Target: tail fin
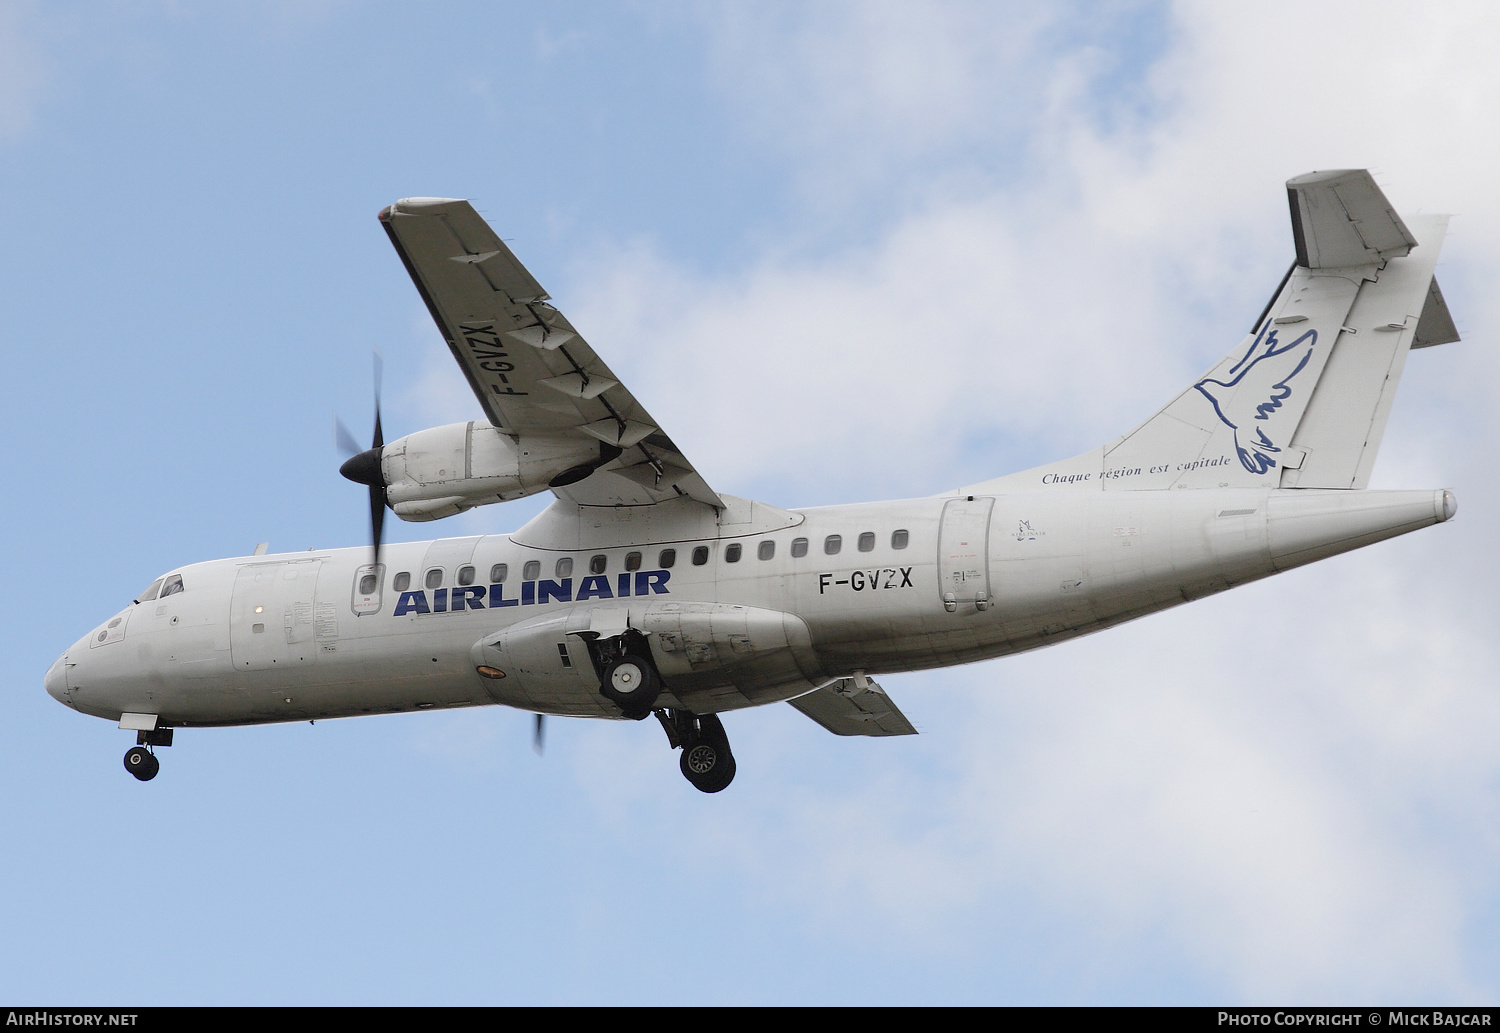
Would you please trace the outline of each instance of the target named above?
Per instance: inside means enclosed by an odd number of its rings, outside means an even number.
[[[1459,339],[1433,274],[1448,216],[1415,217],[1409,231],[1366,170],[1342,170],[1299,176],[1287,182],[1297,260],[1244,341],[1209,372],[1131,433],[1088,454],[965,489],[984,492],[1058,487],[1118,489],[1217,487],[1366,488],[1408,350]]]

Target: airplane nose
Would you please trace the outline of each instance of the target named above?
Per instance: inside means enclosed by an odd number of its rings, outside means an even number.
[[[51,696],[64,704],[68,704],[68,687],[66,675],[66,653],[55,661],[46,674],[44,680],[45,689]]]

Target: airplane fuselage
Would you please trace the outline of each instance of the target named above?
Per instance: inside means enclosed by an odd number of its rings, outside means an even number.
[[[81,712],[116,721],[124,714],[155,714],[163,726],[227,725],[317,719],[499,703],[541,713],[620,719],[622,710],[600,694],[585,642],[601,628],[631,629],[644,636],[665,684],[664,705],[710,714],[792,698],[856,672],[895,673],[976,661],[1048,645],[1449,518],[1455,505],[1446,491],[1362,492],[1230,489],[1189,491],[1078,491],[945,497],[788,511],[736,499],[710,523],[652,510],[653,525],[625,509],[550,509],[517,533],[386,545],[378,572],[366,547],[221,559],[178,568],[182,592],[132,604],[71,647],[47,675],[48,692]],[[532,626],[541,650],[516,651]]]

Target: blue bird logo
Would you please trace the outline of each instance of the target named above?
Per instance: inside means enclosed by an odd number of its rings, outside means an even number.
[[[1273,456],[1282,450],[1266,432],[1265,423],[1293,393],[1289,383],[1309,364],[1317,339],[1317,330],[1309,330],[1288,344],[1279,344],[1277,332],[1268,323],[1239,362],[1228,371],[1234,378],[1228,382],[1207,378],[1194,385],[1212,404],[1220,420],[1234,431],[1236,451],[1244,467],[1253,474],[1263,474],[1278,464]]]

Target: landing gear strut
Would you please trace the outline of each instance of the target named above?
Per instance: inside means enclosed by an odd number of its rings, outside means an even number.
[[[156,776],[160,766],[159,761],[150,747],[157,746],[169,747],[172,743],[172,728],[159,728],[154,730],[138,732],[138,744],[127,751],[124,757],[124,765],[127,771],[140,781],[148,781]]]
[[[715,715],[695,715],[682,711],[659,709],[654,713],[662,725],[673,748],[681,748],[680,768],[685,778],[696,788],[705,793],[715,793],[727,788],[736,774],[736,764],[721,722]]]

